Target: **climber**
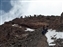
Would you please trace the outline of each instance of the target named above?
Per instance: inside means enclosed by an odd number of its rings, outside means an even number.
[[[48,31],[48,26],[43,26],[42,34],[45,35]]]

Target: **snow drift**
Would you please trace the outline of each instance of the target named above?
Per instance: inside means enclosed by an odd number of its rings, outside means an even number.
[[[44,35],[47,37],[47,41],[49,45],[49,46],[53,46],[57,44],[53,44],[51,43],[58,39],[63,39],[63,32],[56,32],[56,30],[49,29],[47,33]],[[55,39],[52,39],[53,38]]]

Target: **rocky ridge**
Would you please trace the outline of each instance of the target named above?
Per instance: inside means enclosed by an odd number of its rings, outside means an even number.
[[[49,47],[47,42],[47,38],[41,34],[42,28],[42,26],[45,26],[43,25],[47,26],[48,25],[50,30],[50,28],[57,30],[58,31],[60,31],[58,30],[63,31],[63,25],[62,27],[63,23],[62,24],[63,19],[62,18],[63,14],[62,12],[61,16],[55,16],[51,15],[53,16],[49,16],[37,15],[39,16],[36,15],[28,17],[22,18],[23,17],[19,18],[16,18],[11,21],[7,22],[6,22],[2,25],[0,25],[0,47]],[[29,31],[25,32],[26,28],[31,28],[36,30],[32,32]],[[58,42],[59,41],[54,42],[58,44],[57,45],[53,47],[59,47]],[[59,46],[61,47],[63,45]],[[61,41],[61,39],[59,40]],[[63,43],[59,43],[61,44]],[[62,39],[62,41],[63,41],[63,40]]]

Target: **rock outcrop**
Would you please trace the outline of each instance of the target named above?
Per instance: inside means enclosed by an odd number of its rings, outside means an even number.
[[[19,18],[16,18],[11,21],[7,22],[6,22],[2,25],[0,25],[0,47],[49,47],[47,42],[47,38],[41,34],[42,28],[44,25],[47,26],[49,26],[49,30],[51,28],[59,31],[59,30],[63,31],[63,24],[62,23],[63,21],[62,16],[63,18],[63,14],[62,12],[61,16],[55,16],[51,15],[53,16],[49,16],[37,15],[36,17],[36,15],[28,17],[22,18],[23,17]],[[29,32],[25,32],[26,28],[31,28],[36,30],[32,32],[27,31]],[[56,45],[56,47],[57,47],[57,46]]]
[[[25,28],[23,27],[19,28],[14,26],[8,25],[10,24],[6,24],[1,26],[0,27],[0,47],[48,47],[47,38],[41,34],[42,29],[41,28],[39,29],[34,30],[36,31],[30,32],[25,32]],[[23,30],[23,28],[24,28],[24,29]]]

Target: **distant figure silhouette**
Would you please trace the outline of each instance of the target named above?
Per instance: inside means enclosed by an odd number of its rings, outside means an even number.
[[[48,26],[44,27],[46,26],[43,26],[42,34],[45,35],[48,31]]]

